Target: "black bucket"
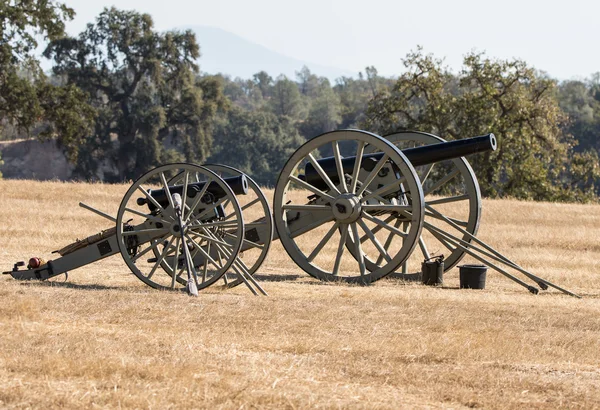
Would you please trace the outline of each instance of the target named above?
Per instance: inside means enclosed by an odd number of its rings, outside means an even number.
[[[459,266],[460,278],[460,289],[485,289],[486,274],[488,267],[484,265],[463,265]]]
[[[434,286],[443,284],[443,278],[444,264],[443,257],[432,260],[425,260],[422,264],[422,284]]]

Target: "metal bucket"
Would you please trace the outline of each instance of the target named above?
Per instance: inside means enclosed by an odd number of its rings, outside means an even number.
[[[463,265],[459,266],[460,278],[460,289],[485,289],[486,274],[488,267],[485,265]]]
[[[422,276],[421,276],[423,284],[432,286],[439,285],[443,285],[443,280],[444,262],[442,258],[438,258],[434,260],[425,260],[422,264]]]

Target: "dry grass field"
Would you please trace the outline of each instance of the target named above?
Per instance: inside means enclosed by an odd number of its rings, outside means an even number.
[[[299,408],[600,408],[600,205],[559,204],[485,200],[480,236],[531,271],[584,296],[580,300],[551,290],[535,296],[497,273],[489,271],[486,290],[458,290],[458,269],[446,274],[444,289],[388,279],[367,287],[319,283],[297,268],[277,242],[258,276],[270,297],[254,297],[243,287],[225,291],[209,288],[193,299],[183,294],[149,289],[130,273],[119,255],[72,272],[65,283],[62,276],[45,283],[19,282],[6,275],[0,278],[0,408]],[[0,270],[9,270],[14,262],[34,256],[51,257],[51,251],[110,226],[107,221],[77,206],[80,200],[114,215],[127,186],[0,180]]]

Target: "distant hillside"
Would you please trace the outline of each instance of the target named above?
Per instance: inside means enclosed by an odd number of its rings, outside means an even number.
[[[300,70],[305,65],[315,74],[329,78],[332,82],[337,78],[343,76],[356,77],[358,73],[340,68],[325,66],[295,59],[278,53],[260,45],[251,42],[237,35],[218,28],[202,26],[182,27],[194,31],[201,48],[200,68],[202,72],[213,74],[219,73],[227,74],[233,77],[250,78],[259,71],[266,71],[274,78],[283,73],[290,78],[295,78],[295,72]]]
[[[0,171],[5,179],[68,180],[72,177],[73,166],[69,163],[61,150],[56,145],[55,141],[41,142],[36,139],[29,139],[27,140],[0,141],[0,155],[5,163],[0,167]]]

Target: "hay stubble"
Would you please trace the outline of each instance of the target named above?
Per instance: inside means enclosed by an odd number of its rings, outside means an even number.
[[[387,279],[369,287],[321,284],[298,269],[277,242],[258,275],[270,298],[254,297],[242,287],[227,291],[209,288],[197,298],[149,289],[129,273],[119,255],[73,272],[65,284],[60,277],[49,283],[20,283],[7,276],[0,278],[0,407],[32,407],[239,408],[244,407],[287,408],[510,407],[554,408],[559,407],[600,408],[600,206],[594,205],[548,204],[485,200],[480,236],[535,273],[586,296],[582,301],[552,292],[536,297],[496,273],[489,273],[486,291],[430,288]],[[8,270],[14,261],[34,256],[48,257],[54,249],[108,227],[110,223],[76,206],[81,200],[114,215],[126,186],[23,181],[1,181],[0,269]],[[459,286],[456,270],[444,277],[449,288]]]

